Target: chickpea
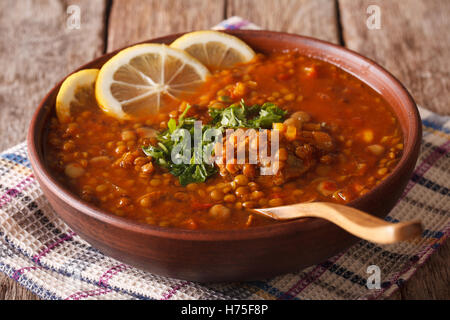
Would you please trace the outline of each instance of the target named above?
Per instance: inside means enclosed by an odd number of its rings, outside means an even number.
[[[137,139],[137,136],[135,132],[130,130],[124,130],[126,131],[122,131],[121,136],[122,140],[125,141],[133,141]]]
[[[249,180],[246,175],[238,175],[234,178],[234,182],[238,185],[242,186],[246,186],[249,182]]]
[[[101,184],[97,186],[95,190],[97,191],[95,192],[101,193],[107,191],[109,187],[107,184]]]
[[[254,177],[255,175],[256,174],[254,165],[248,164],[244,164],[243,168],[243,172],[244,176],[249,177]]]
[[[293,93],[289,93],[291,94],[288,94],[284,96],[284,100],[289,101],[293,101],[296,97]]]
[[[223,205],[217,204],[210,208],[209,213],[211,216],[222,220],[227,219],[231,216],[231,210],[225,206]]]
[[[188,200],[188,195],[186,193],[182,192],[177,192],[174,194],[174,198],[179,201],[184,201]]]
[[[225,186],[222,190],[223,193],[225,194],[229,193],[233,190],[231,186],[227,185],[229,186]]]
[[[256,205],[254,201],[247,201],[243,203],[242,206],[247,209],[254,208]]]
[[[277,193],[282,191],[282,188],[277,186],[271,188],[272,192],[273,192]]]
[[[363,141],[367,143],[371,143],[373,141],[374,137],[374,133],[373,131],[369,129],[366,129],[361,132],[361,133]]]
[[[296,128],[301,128],[302,122],[297,119],[291,118],[286,119],[283,123],[286,126],[292,126]]]
[[[264,195],[265,194],[261,191],[254,191],[251,193],[251,197],[253,200],[257,200],[263,197]]]
[[[249,190],[250,191],[248,187],[238,187],[235,192],[236,196],[241,197],[247,194],[249,194]]]
[[[296,111],[298,112],[294,112],[291,116],[291,118],[296,119],[303,123],[308,122],[311,120],[311,116],[307,113],[302,111]]]
[[[80,164],[76,163],[69,163],[65,168],[65,173],[68,177],[73,178],[77,178],[83,175],[85,171]]]
[[[210,108],[217,109],[224,109],[225,107],[225,105],[224,104],[219,102],[217,102],[213,103],[210,107]],[[226,94],[221,94],[221,96],[225,95]]]
[[[213,189],[215,190],[211,191],[210,195],[211,199],[215,201],[219,201],[223,200],[224,196],[223,192],[217,189]]]
[[[125,152],[127,151],[127,147],[124,145],[120,145],[115,149],[115,153],[118,155],[122,155]]]
[[[155,129],[146,127],[141,127],[136,129],[137,134],[142,138],[146,138],[151,139],[149,138],[154,138],[157,136],[157,132]]]
[[[264,198],[260,198],[262,199],[259,199],[258,203],[260,207],[265,207],[267,205],[268,201],[268,200]]]
[[[269,205],[269,206],[273,207],[282,206],[283,204],[283,200],[280,198],[272,198],[274,199],[270,199],[268,203]]]
[[[381,156],[385,152],[385,148],[381,145],[377,144],[375,144],[367,147],[368,151],[372,153],[373,155],[377,156]]]
[[[109,157],[105,156],[96,156],[98,157],[93,157],[89,162],[90,164],[96,167],[103,167],[110,163],[111,161]]]
[[[257,189],[258,188],[258,184],[255,182],[249,182],[248,185],[252,190],[255,189]]]
[[[235,87],[233,91],[234,96],[240,97],[244,96],[247,90],[247,89],[246,85],[241,82],[237,82]]]
[[[377,175],[382,176],[386,175],[388,171],[388,169],[384,167],[385,168],[381,168],[377,171]]]
[[[150,185],[154,187],[161,185],[162,181],[159,179],[151,179],[150,181]]]
[[[224,201],[228,203],[232,203],[236,201],[236,196],[231,194],[229,194],[224,197]]]
[[[187,185],[186,188],[189,191],[194,191],[198,189],[199,185],[195,183],[191,183]]]
[[[75,147],[75,143],[71,140],[66,141],[63,145],[63,150],[69,152],[74,150],[76,146]]]
[[[88,163],[89,162],[85,159],[81,159],[79,162],[82,167],[85,168],[87,167]]]
[[[204,198],[206,195],[206,193],[204,189],[199,189],[197,192],[200,197]]]
[[[151,197],[149,196],[145,196],[141,198],[140,197],[139,203],[141,207],[147,208],[151,205],[152,201]]]

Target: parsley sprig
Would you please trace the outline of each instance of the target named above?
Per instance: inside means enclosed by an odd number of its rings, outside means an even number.
[[[209,177],[215,174],[217,170],[212,161],[209,161],[213,151],[215,141],[211,141],[211,135],[222,135],[227,128],[271,128],[273,123],[283,121],[287,112],[279,108],[274,103],[265,103],[262,105],[247,106],[242,99],[239,104],[233,104],[226,108],[222,109],[209,109],[209,113],[212,119],[210,123],[201,126],[201,130],[194,130],[196,118],[186,117],[187,113],[191,107],[189,104],[177,120],[172,118],[168,122],[168,129],[158,135],[158,143],[154,146],[143,147],[144,154],[153,158],[156,164],[169,170],[169,172],[178,177],[181,185],[203,182]],[[200,142],[195,145],[194,136],[195,132],[201,132]]]

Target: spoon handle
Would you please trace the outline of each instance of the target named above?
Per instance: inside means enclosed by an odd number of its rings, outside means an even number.
[[[395,223],[391,223],[351,207],[334,203],[320,202],[313,202],[309,203],[302,203],[286,206],[263,209],[255,209],[260,213],[278,220],[285,220],[306,217],[313,217],[325,219],[337,225],[348,232],[356,236],[369,241],[381,244],[389,244],[410,239],[419,235],[422,233],[422,227],[420,221],[411,221]]]

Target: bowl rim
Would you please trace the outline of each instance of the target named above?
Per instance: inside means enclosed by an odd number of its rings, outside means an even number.
[[[80,199],[75,193],[71,191],[56,179],[47,168],[38,150],[41,146],[36,146],[35,133],[41,114],[46,113],[47,100],[59,87],[66,77],[73,73],[86,68],[102,59],[107,55],[114,55],[125,48],[142,43],[166,43],[186,33],[182,32],[159,37],[128,45],[122,48],[104,54],[84,64],[66,76],[51,89],[40,102],[33,115],[27,135],[27,147],[30,160],[35,176],[53,193],[64,202],[78,211],[95,219],[118,228],[148,236],[160,237],[173,239],[195,241],[225,241],[248,240],[258,238],[269,238],[274,236],[285,235],[291,232],[308,231],[328,226],[333,223],[320,219],[306,218],[244,229],[216,230],[201,229],[195,230],[162,227],[150,225],[114,215]],[[416,144],[420,143],[421,129],[421,120],[416,104],[407,89],[397,78],[374,61],[350,49],[322,40],[306,36],[290,33],[265,30],[220,30],[224,32],[236,35],[260,35],[264,37],[276,37],[283,36],[294,37],[339,51],[365,63],[370,65],[381,75],[385,77],[386,82],[390,82],[405,102],[404,106],[409,114],[408,119],[408,132],[403,132],[404,140],[408,134],[408,143],[405,147],[401,158],[394,169],[386,178],[364,195],[348,203],[349,206],[356,206],[369,198],[373,194],[388,186],[395,178],[402,174],[402,170],[414,155]],[[380,94],[375,88],[355,74],[335,62],[316,56],[315,58],[331,63],[351,74]]]

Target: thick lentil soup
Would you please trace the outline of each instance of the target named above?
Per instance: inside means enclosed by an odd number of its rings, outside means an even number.
[[[292,52],[259,54],[250,62],[225,70],[216,70],[201,87],[181,101],[174,101],[154,115],[138,120],[118,120],[107,115],[98,108],[90,92],[81,92],[81,104],[68,123],[60,123],[55,117],[50,122],[45,152],[47,164],[60,180],[83,199],[113,214],[152,225],[193,229],[236,229],[269,224],[277,222],[251,212],[251,208],[270,207],[312,201],[330,201],[344,204],[364,194],[384,179],[394,168],[402,153],[402,133],[397,120],[390,108],[380,95],[359,80],[333,65]],[[231,161],[177,171],[179,167],[169,167],[165,155],[167,133],[185,125],[194,118],[209,127],[229,126],[244,132],[250,128],[265,128],[270,130],[256,132],[255,139],[245,138],[243,146],[251,148],[254,143],[258,144],[264,131],[270,139],[276,129],[279,136],[279,146],[274,158],[278,160],[275,175],[261,175],[259,169],[268,165],[260,158],[254,164]],[[236,134],[229,137],[237,145]]]

